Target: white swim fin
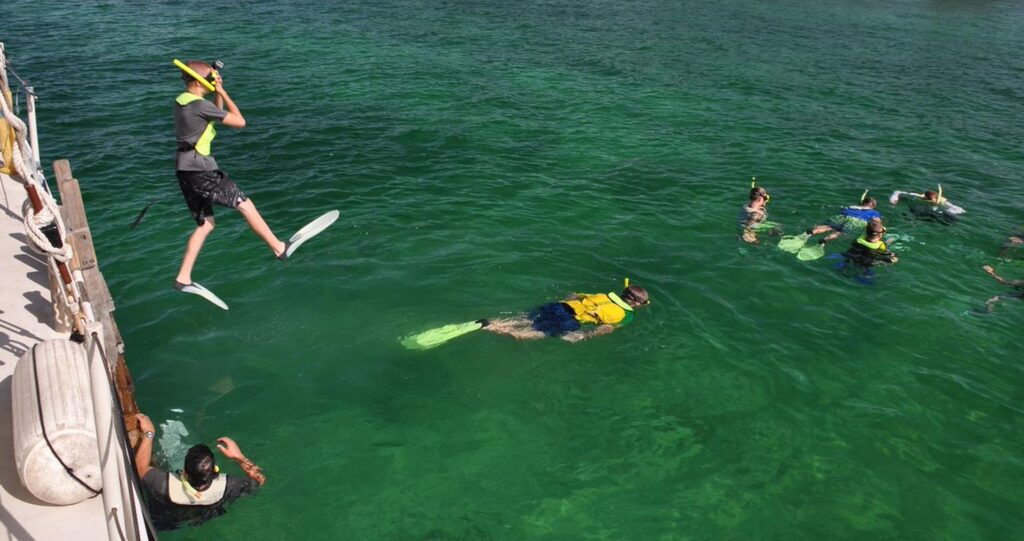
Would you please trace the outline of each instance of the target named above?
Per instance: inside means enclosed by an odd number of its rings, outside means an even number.
[[[176,290],[200,296],[208,301],[224,310],[228,310],[229,308],[227,304],[211,291],[200,284],[195,282],[188,284],[182,284],[179,282],[175,281],[173,286]]]
[[[289,239],[285,244],[285,251],[277,257],[281,260],[286,260],[305,242],[323,231],[332,224],[339,218],[340,214],[339,210],[331,210],[304,226]]]

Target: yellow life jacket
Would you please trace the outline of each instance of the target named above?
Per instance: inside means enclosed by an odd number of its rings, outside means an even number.
[[[867,241],[865,236],[861,235],[857,240],[858,243],[870,249],[883,252],[887,251],[887,247],[885,243],[881,240],[876,241],[872,242]]]
[[[209,121],[206,128],[194,146],[195,151],[204,156],[209,156],[211,153],[211,144],[216,135],[216,132],[213,121]],[[175,99],[178,105],[183,107],[195,101],[205,99],[189,92],[184,92]]]
[[[562,301],[563,303],[571,307],[574,312],[576,319],[582,323],[599,324],[617,324],[624,320],[628,312],[633,312],[632,308],[615,293],[611,292],[607,294],[585,294],[579,299]]]
[[[219,475],[213,480],[208,488],[200,492],[192,488],[184,479],[173,473],[167,473],[168,495],[170,501],[178,505],[199,506],[216,504],[223,498],[226,488],[226,475]]]

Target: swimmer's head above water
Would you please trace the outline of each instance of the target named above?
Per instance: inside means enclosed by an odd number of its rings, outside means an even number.
[[[878,240],[886,231],[886,229],[880,218],[872,218],[867,224],[865,228],[865,237],[869,240]]]
[[[216,465],[214,455],[208,446],[204,444],[197,444],[190,448],[185,458],[184,471],[186,477],[190,485],[197,490],[202,490],[209,486],[217,476],[219,470]]]
[[[754,186],[756,187],[752,187],[749,193],[749,198],[751,202],[757,201],[759,199],[764,199],[765,203],[766,203],[770,200],[770,196],[765,188],[758,186]]]
[[[645,289],[634,285],[628,285],[620,295],[621,299],[632,307],[636,307],[649,304],[649,295]]]

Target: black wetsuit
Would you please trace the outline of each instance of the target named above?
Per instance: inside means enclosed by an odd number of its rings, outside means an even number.
[[[241,497],[256,493],[260,485],[252,478],[227,476],[225,492],[221,499],[211,505],[180,505],[170,501],[167,472],[152,467],[142,479],[142,484],[153,525],[158,530],[171,530],[183,526],[194,526],[226,513],[225,505]]]
[[[850,248],[842,255],[846,260],[857,264],[866,267],[882,264],[892,264],[895,260],[895,254],[885,250],[878,250],[870,248],[860,243],[855,241]]]

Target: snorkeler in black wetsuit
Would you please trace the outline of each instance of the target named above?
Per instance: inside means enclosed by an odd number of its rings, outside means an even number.
[[[986,265],[981,268],[988,274],[1001,284],[1009,286],[1013,288],[1012,292],[1007,294],[997,295],[992,297],[986,301],[986,308],[990,311],[996,303],[1005,298],[1011,298],[1024,299],[1024,280],[1007,280],[996,273],[991,266]]]

